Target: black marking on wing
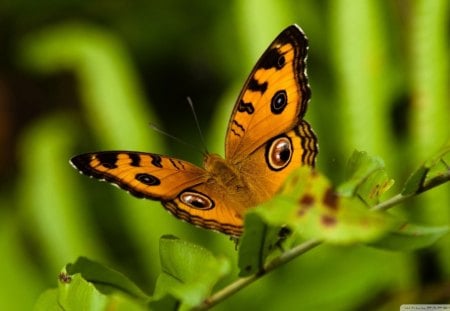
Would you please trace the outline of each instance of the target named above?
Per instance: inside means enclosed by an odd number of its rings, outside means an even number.
[[[240,137],[242,136],[238,133],[232,128],[231,127],[231,132],[234,132],[232,133],[239,137]]]
[[[180,170],[180,169],[177,164],[173,159],[169,158],[169,160],[173,166],[174,167],[179,170]]]
[[[287,107],[288,101],[287,94],[285,90],[278,90],[273,96],[271,100],[270,108],[272,113],[277,115],[282,113],[285,109]]]
[[[243,131],[241,132],[245,132],[245,131],[244,127],[235,120],[233,120],[233,123]]]
[[[170,158],[168,158],[171,163],[173,166],[174,167],[178,170],[185,170],[185,167],[182,161],[176,160],[174,160]]]
[[[296,79],[301,90],[302,98],[301,96],[300,110],[298,115],[300,120],[302,119],[306,111],[308,103],[311,97],[311,90],[309,85],[308,80],[306,69],[306,63],[308,47],[308,40],[305,34],[297,25],[292,25],[287,28],[277,37],[276,42],[279,42],[281,44],[290,44],[294,45],[295,49],[294,63],[293,65]]]
[[[253,104],[251,102],[247,103],[245,102],[241,99],[238,106],[238,111],[241,112],[245,112],[249,114],[249,115],[253,114],[255,110]]]
[[[300,138],[301,142],[302,150],[303,148],[301,163],[314,167],[317,155],[319,150],[318,149],[317,138],[311,127],[308,122],[302,120],[299,126],[295,127],[294,130],[295,134]]]
[[[131,161],[130,165],[135,167],[139,167],[140,165],[141,157],[136,153],[130,153],[132,152],[128,153],[127,154],[131,160]]]
[[[155,154],[152,154],[150,155],[152,159],[151,164],[156,167],[163,168],[162,164],[161,163],[162,160],[160,156]]]
[[[269,69],[274,68],[278,70],[284,67],[285,63],[285,59],[284,54],[280,53],[280,52],[277,48],[273,48],[265,52],[258,65],[258,68]]]
[[[247,86],[248,90],[259,92],[262,94],[264,94],[268,87],[268,83],[266,82],[265,82],[261,84],[253,77],[249,80],[249,82]]]
[[[113,169],[117,168],[118,153],[114,152],[115,153],[109,152],[107,153],[99,153],[95,155],[95,158],[100,162],[102,166],[109,169]]]
[[[91,161],[95,158],[95,154],[82,154],[71,158],[70,160],[70,164],[74,167],[81,173],[90,177],[92,177],[100,179],[104,178],[102,174],[98,173],[91,165]]]
[[[243,134],[245,132],[245,128],[235,120],[232,121],[233,125],[234,125],[240,129]],[[242,135],[235,130],[236,129],[231,128],[231,130],[236,136],[241,137]]]
[[[153,175],[146,173],[138,173],[135,175],[135,179],[144,184],[150,186],[157,186],[161,184],[161,183],[160,179]]]

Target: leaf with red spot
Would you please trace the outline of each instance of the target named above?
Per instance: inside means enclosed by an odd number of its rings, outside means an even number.
[[[344,244],[373,241],[384,235],[394,223],[391,217],[384,213],[369,211],[364,203],[358,197],[346,197],[335,191],[328,179],[324,176],[305,167],[297,172],[298,176],[297,179],[302,181],[287,194],[296,199],[297,205],[295,213],[292,217],[291,223],[296,225],[299,233],[306,238],[317,238],[331,243]]]
[[[278,196],[259,207],[251,210],[248,214],[256,213],[269,226],[278,227],[284,224],[295,230],[302,238],[313,238],[336,244],[346,244],[375,241],[384,235],[395,223],[391,217],[385,213],[369,211],[366,206],[359,198],[342,196],[334,190],[327,178],[309,167],[302,167],[289,178]]]

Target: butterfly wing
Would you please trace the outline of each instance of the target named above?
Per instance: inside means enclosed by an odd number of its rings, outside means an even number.
[[[259,202],[263,202],[269,199],[276,194],[283,182],[293,171],[303,165],[314,166],[318,150],[317,139],[309,124],[302,119],[299,124],[291,130],[285,133],[273,137],[245,159],[241,164],[241,172],[247,181],[253,188],[253,192],[259,194]]]
[[[238,237],[242,230],[242,220],[240,214],[236,213],[235,203],[227,197],[224,190],[217,186],[216,179],[205,170],[186,161],[156,154],[125,151],[108,151],[106,152],[88,153],[75,156],[70,161],[73,166],[85,175],[112,183],[127,191],[137,197],[158,200],[173,214],[177,217],[188,222],[201,227],[218,231]]]
[[[261,57],[253,69],[242,90],[234,107],[228,127],[226,139],[226,157],[233,163],[239,163],[264,143],[268,137],[273,137],[286,132],[296,126],[305,113],[307,104],[310,98],[310,90],[306,74],[307,38],[298,26],[292,25],[284,30],[271,44]]]
[[[240,236],[243,230],[243,222],[242,213],[238,212],[242,208],[239,203],[233,200],[226,190],[216,188],[217,184],[205,183],[185,190],[173,200],[162,202],[165,207],[175,216],[187,222],[200,227],[224,233],[233,236]],[[188,203],[184,198],[191,195],[196,200],[202,200],[197,204]]]
[[[73,166],[85,175],[110,182],[129,192],[136,197],[158,200],[170,200],[177,196],[181,190],[201,183],[206,180],[206,171],[188,162],[156,154],[124,151],[105,151],[107,152],[88,153],[75,156],[70,161]]]

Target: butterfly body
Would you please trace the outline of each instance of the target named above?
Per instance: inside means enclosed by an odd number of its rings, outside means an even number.
[[[161,201],[165,208],[177,217],[195,225],[238,237],[242,232],[242,227],[245,211],[274,196],[288,175],[295,169],[303,165],[313,166],[318,152],[317,139],[310,126],[303,118],[310,95],[306,72],[306,61],[307,41],[305,35],[297,26],[293,25],[284,30],[267,49],[255,66],[244,86],[232,112],[226,136],[225,151],[225,159],[216,154],[206,154],[202,168],[188,162],[167,156],[149,153],[126,151],[110,151],[82,154],[71,159],[72,165],[88,176],[111,182],[128,191],[135,196]]]

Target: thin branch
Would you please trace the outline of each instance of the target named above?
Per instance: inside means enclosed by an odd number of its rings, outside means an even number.
[[[443,184],[450,180],[450,171],[447,171],[442,174],[428,180],[424,184],[419,187],[417,191],[404,195],[400,193],[383,202],[372,207],[371,210],[376,211],[384,211],[390,208],[403,202],[412,197],[422,193]]]
[[[416,194],[403,195],[400,193],[376,205],[371,208],[372,211],[384,211],[396,205],[401,203]]]
[[[224,288],[215,293],[205,300],[202,304],[198,306],[195,310],[206,310],[217,304],[260,278],[280,266],[290,261],[300,255],[308,251],[321,244],[322,242],[318,240],[311,239],[285,252],[270,262],[261,270],[257,273],[248,277],[238,279]]]
[[[427,181],[426,182],[421,188],[418,192],[418,193],[422,193],[423,192],[431,189],[447,182],[450,181],[450,169],[448,170],[442,174],[438,175],[431,179]]]

